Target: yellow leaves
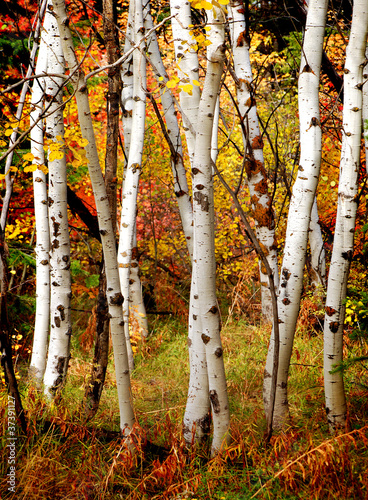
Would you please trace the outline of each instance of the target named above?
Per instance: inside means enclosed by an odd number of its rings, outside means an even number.
[[[183,89],[182,90],[190,95],[192,95],[193,85],[189,83],[186,83],[186,84],[179,86],[179,89]]]
[[[64,155],[63,151],[57,150],[55,150],[50,152],[48,157],[49,161],[61,160],[64,156]]]
[[[213,7],[212,3],[209,2],[205,0],[192,0],[191,3],[193,8],[200,9],[211,10]]]
[[[167,88],[171,89],[176,87],[180,80],[177,76],[174,76],[173,78],[169,80],[166,84]]]

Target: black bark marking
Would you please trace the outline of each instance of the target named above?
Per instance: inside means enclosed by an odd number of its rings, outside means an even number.
[[[288,305],[292,302],[287,298],[284,298],[282,301],[284,305]]]
[[[351,250],[350,250],[346,252],[342,252],[342,256],[344,260],[346,260],[351,261],[352,259],[353,254]]]
[[[200,192],[195,192],[194,195],[194,200],[200,205],[202,210],[208,212],[209,210],[209,200],[208,196]]]
[[[185,191],[181,190],[179,191],[175,191],[175,195],[178,199],[179,198],[185,195],[186,193]]]
[[[210,337],[205,334],[202,334],[201,336],[202,340],[205,345],[209,343],[208,342],[212,339]]]
[[[223,355],[223,349],[221,348],[217,348],[215,351],[215,355],[218,359],[219,358]]]
[[[219,399],[216,391],[215,390],[211,390],[209,394],[210,398],[212,404],[213,412],[217,414],[218,413],[221,411]]]
[[[99,231],[102,236],[105,236],[108,232],[105,230],[102,229]]]
[[[113,305],[122,305],[124,301],[123,295],[119,292],[110,298],[110,304]]]
[[[65,307],[63,305],[59,305],[58,304],[57,309],[60,313],[60,317],[61,321],[64,321],[65,319]]]
[[[194,187],[199,190],[200,190],[200,191],[204,189],[205,186],[201,184],[199,184]]]
[[[197,318],[198,316],[194,314],[193,315],[193,319],[196,320],[197,320]]]
[[[61,321],[59,317],[55,316],[54,319],[55,326],[58,328],[60,328],[61,324]]]
[[[201,172],[198,168],[194,167],[193,169],[192,167],[192,174],[195,175]]]
[[[219,311],[218,310],[217,306],[212,306],[209,310],[209,312],[213,313],[211,314],[215,314]]]
[[[339,327],[339,322],[335,321],[336,322],[331,322],[329,326],[329,328],[332,333],[336,333],[338,331]]]
[[[327,315],[330,316],[331,316],[338,312],[337,311],[331,307],[327,306],[325,309]]]

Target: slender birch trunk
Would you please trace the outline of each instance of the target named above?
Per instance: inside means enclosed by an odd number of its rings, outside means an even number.
[[[61,388],[65,382],[70,356],[70,338],[72,333],[70,304],[71,300],[70,249],[67,203],[67,179],[66,162],[64,148],[64,120],[62,104],[63,100],[63,78],[49,77],[46,80],[46,101],[51,101],[49,113],[46,119],[46,135],[49,139],[48,154],[49,184],[49,216],[50,238],[50,278],[51,282],[50,297],[50,308],[51,326],[48,356],[44,378],[44,392],[49,397],[54,396]],[[50,2],[47,7],[47,12],[52,18],[49,30],[48,59],[48,72],[53,73],[64,74],[65,72],[63,52],[57,23],[52,14],[52,6]]]
[[[123,311],[125,326],[125,334],[128,352],[129,365],[130,371],[134,369],[133,353],[130,342],[129,327],[129,308],[130,304],[129,289],[130,273],[132,257],[134,234],[136,222],[137,200],[140,174],[142,167],[142,160],[145,130],[146,82],[146,59],[139,49],[133,53],[133,76],[134,80],[133,89],[134,97],[131,138],[128,163],[126,170],[123,188],[118,257],[119,273],[122,293],[124,298]],[[135,0],[135,5],[133,29],[134,33],[134,42],[138,44],[144,35],[142,0]]]
[[[50,321],[50,267],[49,262],[50,242],[47,181],[45,172],[44,137],[43,128],[44,122],[41,118],[44,111],[45,87],[45,78],[40,78],[34,81],[32,92],[30,118],[31,132],[31,152],[34,158],[33,165],[37,168],[33,173],[33,181],[35,216],[36,242],[35,252],[36,256],[36,306],[35,323],[32,354],[29,371],[30,377],[40,386],[42,382],[46,366],[47,349]],[[48,64],[48,36],[53,18],[49,11],[46,11],[35,73],[39,75],[47,72]]]
[[[174,191],[177,198],[178,206],[189,253],[191,260],[193,255],[193,213],[189,190],[183,158],[183,153],[182,144],[176,111],[173,98],[171,93],[167,91],[166,84],[169,80],[167,73],[162,60],[156,34],[155,31],[150,37],[147,50],[155,76],[160,87],[160,97],[167,128],[167,135],[171,144],[171,164],[174,180]],[[147,31],[153,27],[151,15],[145,16],[145,23]]]
[[[280,327],[280,351],[274,414],[274,428],[281,428],[288,415],[287,383],[290,360],[296,324],[299,310],[311,212],[320,170],[321,154],[321,130],[319,110],[319,79],[327,6],[327,0],[311,0],[309,5],[302,51],[301,66],[298,83],[299,95],[300,139],[301,151],[298,175],[293,187],[293,193],[290,203],[278,299],[278,308]],[[264,391],[264,403],[267,414],[270,401],[272,368],[273,356],[273,334],[272,334],[265,368]]]
[[[363,79],[365,82],[362,89],[363,91],[363,105],[362,109],[363,129],[365,149],[366,169],[368,175],[368,81],[367,83],[368,77],[368,64],[365,64],[363,71]],[[365,53],[366,61],[368,61],[368,45]]]
[[[137,251],[136,224],[134,230],[132,256],[130,271],[129,307],[130,323],[137,326],[142,338],[148,337],[149,331],[146,311],[143,299],[142,288],[139,272],[139,264],[137,259],[136,261]],[[125,154],[124,177],[124,183],[129,155],[131,138],[132,124],[132,118],[134,103],[133,80],[133,55],[123,63],[121,72],[123,81],[122,100],[122,121],[124,133],[124,150]],[[134,11],[134,2],[130,2],[129,9],[124,48],[125,53],[129,51],[133,45],[134,31],[133,33]]]
[[[256,230],[256,234],[273,273],[275,286],[278,287],[279,281],[277,258],[277,244],[275,236],[275,223],[271,197],[268,190],[267,174],[264,166],[263,143],[258,120],[256,103],[252,86],[252,71],[249,53],[249,42],[247,38],[247,29],[243,6],[243,2],[239,0],[231,0],[228,17],[229,19],[236,81],[238,105],[244,127],[243,138],[246,154],[246,172]],[[272,301],[267,273],[263,265],[259,261],[263,318],[267,321],[272,321],[273,315]]]
[[[197,42],[193,40],[190,34],[192,21],[190,1],[185,0],[170,0],[170,5],[171,15],[178,15],[172,18],[172,29],[174,40],[174,47],[176,59],[178,66],[178,76],[183,83],[192,83],[194,80],[199,81],[199,65],[197,53],[195,47]],[[180,92],[180,103],[184,113],[183,120],[189,157],[191,165],[193,164],[196,138],[192,131],[196,130],[196,126],[200,96],[200,91],[199,87],[194,85],[192,91],[192,96],[185,92]]]
[[[115,368],[120,416],[120,427],[123,434],[127,436],[134,423],[134,416],[131,397],[131,391],[128,360],[124,331],[124,325],[122,311],[122,305],[123,299],[120,288],[114,232],[104,181],[99,163],[88,98],[88,92],[83,72],[79,65],[75,53],[71,33],[68,26],[69,22],[65,9],[65,4],[63,0],[54,0],[54,6],[63,45],[64,53],[71,75],[71,80],[76,93],[79,119],[83,138],[88,142],[85,149],[95,200],[106,268],[107,290],[107,296],[110,318],[111,332],[114,350]]]
[[[346,52],[346,57],[344,73],[344,101],[342,135],[342,150],[340,164],[340,174],[338,196],[338,203],[333,250],[328,280],[324,329],[324,377],[326,408],[326,412],[331,431],[344,427],[346,423],[346,404],[342,371],[331,373],[334,367],[343,361],[343,331],[345,315],[345,304],[348,276],[353,253],[353,245],[357,207],[358,180],[362,126],[362,97],[363,71],[368,30],[368,3],[364,0],[355,0],[353,7],[353,14],[350,37]]]
[[[316,198],[315,197],[312,207],[310,225],[309,240],[311,255],[311,283],[317,295],[321,297],[326,287],[326,264],[324,244],[320,225]]]
[[[224,443],[228,442],[229,409],[220,332],[220,318],[216,295],[216,269],[214,235],[214,214],[213,177],[211,157],[211,147],[213,131],[213,121],[223,68],[224,56],[224,12],[214,7],[216,16],[210,10],[209,18],[213,32],[213,42],[208,51],[208,62],[206,78],[198,112],[197,130],[193,168],[193,195],[194,247],[192,281],[193,292],[192,294],[194,318],[193,325],[192,352],[190,358],[191,368],[189,392],[184,421],[184,428],[187,434],[192,431],[205,430],[208,420],[208,414],[202,415],[207,407],[207,396],[211,403],[214,432],[211,451],[213,455],[220,450]],[[205,376],[203,372],[205,365],[207,369],[208,386],[204,382]],[[195,409],[201,405],[205,408],[199,413]]]

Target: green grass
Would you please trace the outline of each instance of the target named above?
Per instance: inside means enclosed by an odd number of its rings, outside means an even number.
[[[265,499],[343,499],[368,498],[368,474],[366,465],[368,457],[367,393],[353,382],[362,377],[362,366],[351,367],[347,377],[350,424],[355,431],[340,438],[329,436],[324,412],[322,366],[322,336],[299,331],[296,336],[289,381],[290,423],[284,431],[273,436],[269,447],[264,443],[265,425],[262,400],[262,379],[270,328],[265,326],[253,327],[243,321],[226,323],[222,331],[231,414],[231,434],[233,441],[229,449],[214,459],[209,459],[209,443],[190,451],[186,450],[181,434],[181,423],[185,407],[188,382],[188,361],[186,331],[184,326],[172,319],[154,322],[152,335],[136,354],[136,367],[132,375],[132,387],[135,411],[139,423],[137,452],[134,457],[126,456],[118,436],[119,417],[112,355],[99,411],[92,421],[85,423],[81,406],[91,360],[74,342],[74,350],[63,398],[56,404],[48,405],[31,386],[20,384],[30,423],[28,437],[18,435],[16,465],[16,495],[7,492],[6,482],[8,449],[4,446],[0,453],[1,480],[0,485],[1,498],[31,499],[167,499],[236,500],[256,498]],[[1,399],[2,435],[6,438],[6,393],[2,386]]]

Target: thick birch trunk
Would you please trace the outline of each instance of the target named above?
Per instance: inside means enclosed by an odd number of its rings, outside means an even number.
[[[319,175],[321,156],[321,128],[319,114],[319,80],[327,5],[327,0],[311,0],[308,11],[302,54],[300,74],[298,83],[299,93],[300,137],[301,151],[298,175],[294,185],[289,210],[283,261],[281,273],[278,301],[278,307],[280,327],[280,350],[274,416],[274,428],[282,427],[288,414],[287,384],[289,367],[296,324],[299,310],[311,212]],[[266,363],[264,385],[264,403],[267,414],[270,400],[273,353],[273,336],[272,334]]]
[[[196,405],[203,411],[206,407],[206,391],[211,403],[214,431],[211,454],[218,452],[224,443],[228,442],[229,410],[223,356],[220,334],[220,318],[216,295],[216,270],[214,236],[213,176],[211,158],[211,149],[213,121],[223,68],[224,55],[223,12],[216,8],[216,19],[212,18],[212,30],[219,30],[213,38],[216,42],[208,53],[208,62],[206,78],[198,112],[197,131],[194,162],[192,171],[193,175],[194,254],[192,275],[194,324],[192,351],[190,358],[191,370],[189,393],[184,423],[186,432],[200,425],[207,426],[208,416],[196,413]],[[207,365],[208,388],[203,385],[205,361]],[[203,417],[205,421],[199,421],[198,417]]]
[[[368,3],[364,0],[355,0],[353,10],[353,16],[350,37],[346,52],[346,58],[344,74],[344,101],[342,135],[342,150],[340,164],[340,174],[338,196],[338,203],[333,250],[328,280],[324,329],[324,376],[326,407],[327,418],[332,431],[345,426],[346,420],[346,404],[342,371],[331,373],[334,367],[343,361],[343,331],[345,315],[345,303],[347,283],[353,251],[353,245],[357,205],[358,180],[362,126],[362,94],[363,70],[368,28]]]
[[[48,158],[49,178],[49,206],[51,289],[50,306],[51,326],[48,356],[44,379],[44,390],[46,395],[52,398],[60,389],[65,382],[70,356],[70,338],[72,333],[70,309],[71,295],[70,252],[69,232],[67,206],[67,179],[66,162],[64,148],[64,121],[62,104],[63,100],[63,79],[49,76],[46,80],[46,100],[52,102],[46,121],[46,134],[49,140]],[[49,30],[48,61],[48,71],[52,73],[65,74],[64,59],[58,27],[49,4],[47,10],[52,19]],[[53,155],[58,155],[54,160]]]
[[[256,234],[273,273],[276,288],[279,282],[277,259],[277,245],[275,237],[275,229],[274,214],[271,204],[271,198],[268,191],[267,173],[264,166],[263,145],[257,114],[257,109],[252,86],[252,72],[249,54],[249,43],[246,36],[247,30],[242,0],[231,0],[229,11],[229,21],[231,29],[232,48],[234,61],[234,68],[237,79],[237,96],[239,109],[244,126],[243,138],[246,154],[246,171],[256,229]],[[273,315],[272,302],[268,277],[263,265],[259,261],[263,318],[267,321],[272,321]]]
[[[72,76],[71,80],[76,93],[79,119],[83,138],[89,141],[85,148],[95,200],[106,268],[107,290],[107,296],[110,318],[111,332],[114,350],[115,367],[120,416],[120,428],[125,435],[129,433],[134,423],[134,415],[132,405],[130,380],[122,311],[122,305],[123,299],[121,294],[118,270],[115,240],[106,190],[99,162],[89,105],[87,88],[83,73],[79,66],[75,53],[71,34],[68,26],[69,22],[65,9],[65,4],[63,0],[54,0],[55,11],[63,44],[64,54]]]
[[[129,327],[129,308],[130,304],[129,289],[130,273],[132,258],[134,235],[136,222],[137,200],[144,142],[145,113],[146,63],[145,56],[137,49],[133,55],[133,73],[134,83],[133,88],[134,95],[133,116],[128,165],[127,165],[123,187],[121,217],[118,256],[118,260],[121,290],[124,298],[123,311],[125,326],[124,325],[128,354],[130,371],[134,369],[133,353],[130,342]],[[135,0],[135,6],[133,30],[135,43],[139,43],[144,33],[142,4],[141,0]]]
[[[178,70],[178,76],[182,82],[191,83],[195,80],[199,81],[199,65],[197,53],[195,49],[196,41],[192,39],[190,33],[192,23],[190,2],[186,0],[170,0],[170,5],[171,15],[178,16],[172,18],[172,29],[174,40],[174,45],[176,60],[180,68]],[[180,103],[184,113],[183,120],[189,157],[191,165],[193,164],[196,138],[192,131],[196,126],[200,96],[200,91],[198,86],[193,85],[192,96],[185,92],[180,92]]]
[[[40,78],[34,82],[32,90],[30,121],[31,128],[31,152],[34,156],[33,165],[37,167],[33,174],[33,181],[35,216],[35,225],[37,240],[35,249],[36,257],[36,306],[35,323],[32,354],[29,371],[30,377],[34,379],[38,386],[41,386],[46,366],[47,349],[50,321],[50,268],[49,263],[50,239],[48,209],[48,196],[45,172],[42,168],[45,164],[43,127],[44,123],[41,117],[44,110],[45,86],[45,78]],[[46,73],[48,65],[48,35],[53,17],[47,10],[44,21],[38,57],[35,72],[39,74]]]

